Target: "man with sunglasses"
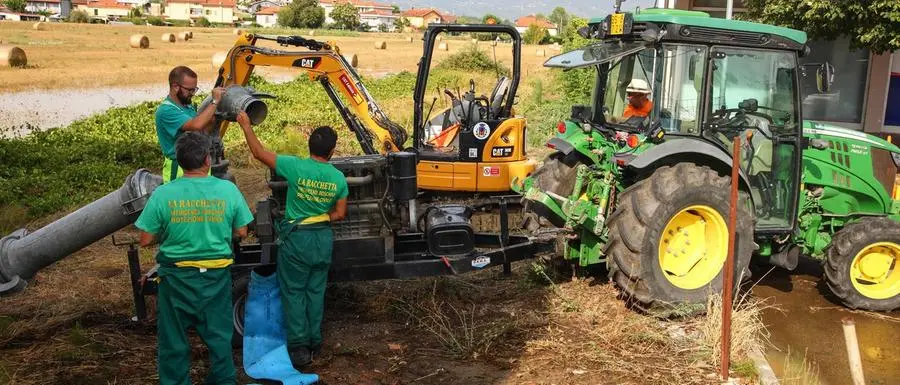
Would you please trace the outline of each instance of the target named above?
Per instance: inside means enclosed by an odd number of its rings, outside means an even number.
[[[190,131],[209,132],[215,120],[214,114],[218,104],[225,90],[220,87],[211,91],[213,102],[202,111],[198,112],[192,101],[193,96],[199,91],[197,73],[185,66],[178,66],[171,70],[168,78],[170,89],[167,97],[158,108],[155,115],[155,121],[158,139],[162,152],[165,157],[162,174],[163,184],[182,176],[184,171],[178,164],[175,154],[175,141],[181,133]]]

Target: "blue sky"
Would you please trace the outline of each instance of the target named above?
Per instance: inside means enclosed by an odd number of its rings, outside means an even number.
[[[562,6],[571,14],[575,14],[582,17],[593,17],[607,14],[614,9],[614,0],[533,0],[529,1],[513,0],[380,0],[386,3],[396,4],[404,9],[413,8],[427,8],[432,7],[451,12],[456,15],[480,16],[489,13],[508,19],[513,20],[520,16],[529,14],[540,13],[549,14],[555,6]],[[622,10],[632,10],[636,7],[647,8],[655,4],[655,0],[624,0],[622,4]]]

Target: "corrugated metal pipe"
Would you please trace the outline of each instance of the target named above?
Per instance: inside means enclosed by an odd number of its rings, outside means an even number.
[[[151,192],[162,183],[162,178],[144,169],[140,169],[128,176],[121,188],[34,232],[30,233],[24,228],[15,231],[0,240],[0,295],[22,291],[27,285],[26,280],[30,279],[41,269],[48,266],[134,222],[143,208]]]

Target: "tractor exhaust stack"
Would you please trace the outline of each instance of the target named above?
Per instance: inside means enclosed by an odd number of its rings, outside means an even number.
[[[37,271],[134,222],[144,206],[149,195],[163,181],[160,176],[152,174],[147,169],[140,169],[128,176],[121,188],[32,233],[23,228],[15,231],[0,240],[0,295],[15,293],[23,290],[27,285],[26,280],[32,278]]]

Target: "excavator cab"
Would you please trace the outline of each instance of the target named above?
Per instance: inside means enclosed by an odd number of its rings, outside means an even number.
[[[525,147],[526,118],[514,116],[512,110],[520,77],[521,57],[521,37],[515,28],[503,25],[464,25],[430,24],[424,35],[423,55],[419,62],[414,98],[414,127],[412,148],[419,156],[417,172],[419,188],[426,190],[479,192],[492,193],[509,191],[511,183],[517,178],[521,181],[535,169],[536,162],[527,158]],[[512,72],[507,76],[498,75],[492,89],[476,89],[476,80],[470,79],[464,93],[446,88],[440,89],[441,84],[428,84],[439,35],[460,33],[483,33],[495,37],[502,36],[512,51]],[[437,112],[433,111],[438,95],[426,101],[426,93],[437,88],[441,97],[447,97],[449,107]],[[498,44],[507,45],[498,38],[493,44],[495,50]]]
[[[525,118],[513,116],[512,109],[520,73],[521,37],[513,27],[497,25],[439,25],[429,25],[424,36],[424,53],[420,61],[414,96],[415,106],[412,144],[408,144],[408,131],[390,119],[364,85],[361,78],[334,42],[324,42],[298,36],[276,36],[246,33],[239,36],[227,54],[218,72],[215,87],[246,86],[255,67],[262,66],[293,68],[306,72],[310,79],[319,82],[367,155],[384,154],[405,150],[417,153],[420,161],[417,168],[419,189],[424,191],[505,193],[511,191],[511,181],[525,179],[535,168],[536,162],[525,157]],[[510,76],[500,76],[488,94],[480,94],[485,90],[476,90],[472,81],[466,94],[454,95],[447,91],[452,100],[451,107],[431,119],[427,118],[423,103],[437,36],[443,33],[487,33],[493,36],[505,35],[511,43],[513,67]],[[214,176],[228,168],[221,150],[215,152],[213,170]],[[228,122],[220,118],[218,136],[223,136]],[[275,42],[285,50],[258,45],[263,41]]]

